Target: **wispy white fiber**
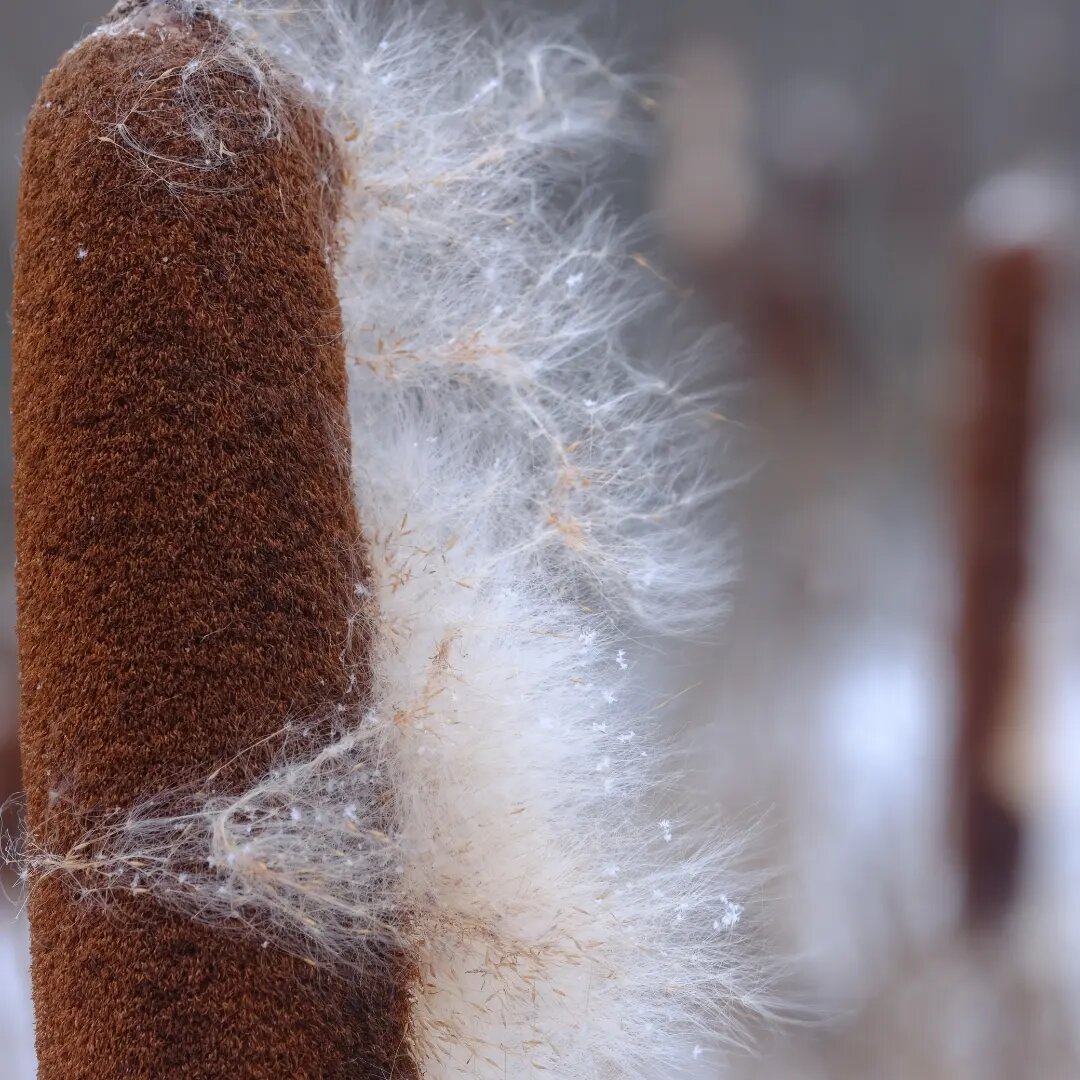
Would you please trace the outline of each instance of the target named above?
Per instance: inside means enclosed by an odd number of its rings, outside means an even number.
[[[279,765],[238,798],[174,793],[90,833],[77,850],[32,861],[35,872],[71,872],[88,895],[129,888],[205,918],[245,920],[272,941],[360,974],[377,943],[405,949],[418,965],[411,1036],[426,1077],[664,1080],[705,1066],[755,989],[723,840],[696,832],[680,818],[672,758],[658,736],[658,707],[636,676],[642,640],[704,626],[716,615],[725,559],[699,532],[702,515],[720,489],[712,470],[725,423],[701,387],[699,365],[715,361],[715,342],[692,340],[672,348],[672,290],[629,240],[600,196],[602,155],[636,106],[632,89],[566,28],[491,22],[482,28],[400,8],[378,15],[336,7],[287,16],[253,5],[215,5],[236,38],[205,61],[252,69],[272,104],[277,68],[292,73],[322,105],[348,159],[349,179],[337,268],[347,338],[355,484],[372,576],[355,584],[357,632],[372,632],[375,692],[360,710],[342,707],[287,732]],[[181,92],[198,96],[192,74]]]

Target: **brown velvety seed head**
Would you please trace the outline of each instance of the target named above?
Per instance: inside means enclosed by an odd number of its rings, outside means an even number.
[[[189,122],[180,71],[221,32],[207,19],[170,21],[156,32],[92,36],[50,74],[28,124],[20,201],[14,313],[14,424],[22,742],[31,834],[55,852],[77,841],[86,819],[204,776],[284,724],[345,694],[343,651],[351,583],[362,571],[350,484],[341,325],[328,249],[336,159],[316,115],[303,104],[286,105],[283,130],[267,136],[261,96],[246,77],[219,69],[200,73],[199,89],[216,114],[224,140],[208,168]],[[405,1046],[408,1004],[405,966],[389,958],[349,982],[239,931],[207,928],[135,895],[116,896],[103,905],[80,903],[71,884],[52,878],[35,886],[29,903],[41,1080],[415,1077]],[[219,781],[223,791],[240,789],[268,759],[248,755]]]

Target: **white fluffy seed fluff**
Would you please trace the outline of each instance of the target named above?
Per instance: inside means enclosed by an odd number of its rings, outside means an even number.
[[[680,819],[653,701],[635,673],[635,641],[700,626],[715,615],[724,559],[696,531],[701,511],[720,490],[709,474],[723,426],[695,369],[716,357],[716,342],[699,338],[671,350],[672,291],[622,232],[594,187],[603,149],[626,123],[628,87],[565,27],[491,23],[484,28],[402,9],[377,14],[334,7],[281,16],[268,5],[207,4],[230,28],[230,40],[170,76],[210,154],[222,154],[198,80],[217,63],[250,73],[267,100],[267,138],[273,136],[275,88],[292,77],[320,102],[349,160],[350,178],[336,268],[347,335],[355,488],[373,575],[356,586],[359,619],[372,619],[375,691],[361,711],[328,705],[329,718],[290,726],[277,767],[237,798],[216,798],[211,784],[156,799],[105,826],[95,825],[71,853],[31,853],[36,873],[71,873],[88,897],[126,888],[206,919],[244,921],[269,940],[361,977],[376,942],[405,949],[418,963],[411,1036],[425,1077],[663,1078],[712,1070],[736,1014],[756,990],[722,842]]]

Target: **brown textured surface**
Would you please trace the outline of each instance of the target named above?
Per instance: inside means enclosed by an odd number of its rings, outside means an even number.
[[[73,807],[93,815],[202,775],[299,714],[343,693],[342,647],[358,529],[350,496],[340,315],[325,255],[325,225],[332,214],[333,156],[314,116],[296,107],[290,137],[268,141],[248,131],[260,118],[258,99],[244,79],[221,72],[200,75],[199,99],[221,119],[228,151],[215,171],[143,159],[121,148],[108,124],[128,114],[133,134],[176,159],[197,153],[182,132],[180,67],[216,33],[209,21],[182,28],[175,12],[160,33],[94,37],[67,56],[47,81],[28,124],[21,193],[14,315],[14,428],[23,755],[31,830],[48,847],[63,851],[80,833]],[[404,1048],[405,980],[371,976],[352,984],[236,933],[210,930],[135,896],[116,897],[107,908],[79,903],[67,884],[49,879],[32,893],[33,974],[41,1080],[170,1078],[403,1077],[414,1075]]]
[[[971,406],[964,435],[960,533],[961,607],[958,637],[958,668],[960,725],[957,761],[961,851],[968,919],[977,925],[1002,914],[1015,894],[1022,853],[1023,822],[1001,788],[995,765],[1010,716],[1019,664],[1018,621],[1027,578],[1029,519],[1028,509],[1040,328],[1046,291],[1044,256],[1035,249],[981,252],[974,261],[969,298]]]

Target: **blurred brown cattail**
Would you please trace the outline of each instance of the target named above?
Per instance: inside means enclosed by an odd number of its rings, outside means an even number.
[[[753,358],[764,376],[801,396],[818,393],[828,382],[847,349],[847,328],[836,271],[837,223],[857,149],[860,119],[853,102],[837,83],[802,79],[786,87],[775,116],[759,117],[745,74],[722,42],[699,42],[679,56],[674,69],[679,80],[665,107],[669,146],[658,197],[672,243],[709,301],[745,332]],[[761,143],[765,148],[764,161],[756,160]]]
[[[1015,754],[1022,725],[1024,655],[1022,617],[1029,579],[1032,475],[1039,414],[1037,399],[1045,320],[1052,273],[1052,244],[1064,223],[1063,196],[1056,183],[1033,172],[995,177],[976,193],[967,219],[971,249],[966,302],[965,414],[961,430],[959,512],[960,613],[957,630],[958,742],[956,756],[956,802],[965,912],[970,925],[983,925],[1005,914],[1015,895],[1023,857],[1025,821],[1015,779],[1023,766]]]

